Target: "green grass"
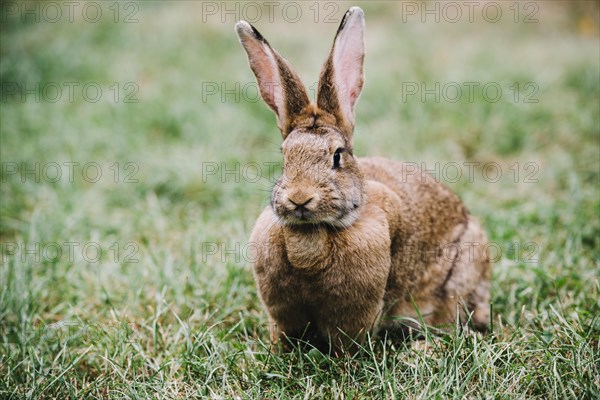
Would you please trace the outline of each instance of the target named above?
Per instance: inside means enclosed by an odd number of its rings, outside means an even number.
[[[282,354],[269,345],[267,319],[256,295],[246,243],[254,220],[266,204],[279,167],[268,169],[266,163],[280,163],[280,139],[272,113],[250,93],[235,98],[254,79],[233,30],[235,16],[207,15],[201,2],[141,3],[133,24],[122,21],[134,9],[121,2],[118,24],[109,3],[102,3],[103,18],[95,24],[83,20],[80,5],[71,24],[66,13],[59,22],[25,20],[3,12],[1,30],[1,175],[0,234],[3,257],[0,269],[0,398],[342,398],[505,398],[600,398],[600,116],[598,4],[540,3],[536,23],[515,23],[507,2],[500,22],[488,23],[476,12],[474,21],[421,23],[417,14],[404,22],[400,2],[363,3],[367,20],[366,86],[358,105],[355,145],[357,155],[377,155],[425,164],[456,190],[502,252],[495,262],[493,281],[494,332],[486,336],[462,331],[413,343],[372,340],[357,355],[332,358],[313,351]],[[270,23],[265,10],[255,25],[297,68],[309,87],[315,82],[338,24],[316,21],[308,2],[298,23],[285,22],[278,7]],[[497,83],[504,92],[496,103],[477,90],[471,100],[465,94],[456,102],[402,95],[403,85],[413,82],[432,88],[454,82]],[[86,83],[97,83],[103,91],[98,103],[87,102],[80,91]],[[63,97],[52,103],[51,81],[63,86]],[[72,103],[63,82],[77,82]],[[464,174],[458,180],[447,166],[454,161]],[[263,175],[255,182],[253,165],[257,162]],[[465,163],[477,163],[469,180]],[[339,18],[350,3],[342,3],[334,17]],[[64,166],[61,178],[55,180],[56,164]],[[212,83],[219,87],[219,94],[206,93]],[[321,7],[320,21],[333,10]],[[499,168],[503,175],[493,183],[494,169]],[[34,92],[10,94],[15,87]],[[518,101],[514,101],[515,83],[519,83]],[[35,83],[42,92],[36,102]],[[221,83],[232,93],[221,93]],[[96,169],[103,175],[94,183]]]

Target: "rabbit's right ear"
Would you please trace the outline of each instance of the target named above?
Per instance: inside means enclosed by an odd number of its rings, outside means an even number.
[[[256,77],[262,98],[275,113],[277,117],[277,124],[284,138],[292,129],[291,122],[294,116],[298,115],[310,102],[306,91],[300,79],[289,63],[275,51],[256,29],[246,21],[239,21],[235,26],[239,39],[247,54],[250,66]]]
[[[347,11],[342,20],[335,37],[333,47],[320,75],[317,97],[317,105],[322,109],[332,114],[336,117],[338,125],[347,136],[351,138],[355,123],[355,116],[354,109],[362,88],[364,80],[363,66],[365,53],[364,34],[365,23],[363,10],[358,7],[352,7]]]

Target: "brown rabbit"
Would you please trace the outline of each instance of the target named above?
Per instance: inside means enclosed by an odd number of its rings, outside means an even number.
[[[329,346],[334,352],[351,347],[379,329],[393,327],[395,321],[414,320],[437,326],[454,323],[458,319],[484,330],[490,318],[489,309],[491,266],[485,250],[487,239],[483,230],[454,193],[426,173],[414,174],[414,166],[381,158],[356,158],[353,151],[352,136],[355,123],[354,108],[363,85],[364,35],[364,13],[359,7],[353,7],[346,12],[335,37],[333,47],[320,75],[316,104],[310,101],[302,82],[289,63],[275,51],[254,27],[244,21],[236,23],[236,30],[258,82],[263,99],[275,113],[283,138],[284,171],[273,190],[270,204],[258,218],[250,239],[256,252],[254,259],[254,273],[260,297],[271,318],[271,338],[274,343],[285,338],[303,338],[322,348]]]

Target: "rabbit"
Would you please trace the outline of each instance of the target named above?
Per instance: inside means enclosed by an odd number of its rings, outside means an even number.
[[[262,98],[275,113],[278,127],[282,134],[283,172],[273,189],[269,204],[260,214],[251,233],[253,272],[259,296],[269,316],[271,342],[288,348],[300,340],[335,353],[355,349],[368,337],[399,325],[414,326],[418,322],[433,326],[451,326],[458,321],[484,331],[489,323],[490,282],[492,267],[486,250],[487,238],[477,219],[471,216],[457,195],[430,175],[415,171],[414,165],[381,158],[356,158],[352,141],[355,122],[355,106],[363,86],[364,36],[364,12],[358,7],[352,7],[345,14],[337,31],[332,48],[320,74],[316,103],[309,100],[305,87],[288,61],[281,56],[253,26],[243,20],[236,23],[235,29],[257,80]]]

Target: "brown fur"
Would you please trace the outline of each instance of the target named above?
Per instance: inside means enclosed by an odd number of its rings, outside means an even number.
[[[484,250],[487,239],[477,220],[470,215],[457,196],[433,178],[405,164],[381,158],[355,159],[352,148],[353,108],[362,87],[363,32],[364,24],[362,11],[354,6],[346,14],[337,33],[333,48],[321,74],[317,102],[305,104],[306,92],[290,65],[273,50],[257,31],[245,22],[237,23],[236,28],[267,103],[276,114],[283,137],[284,172],[273,191],[270,204],[258,218],[250,239],[254,249],[254,273],[258,291],[271,319],[271,338],[275,342],[285,338],[303,338],[322,348],[351,349],[355,340],[361,342],[366,334],[403,325],[415,326],[418,319],[435,326],[455,323],[457,316],[465,324],[469,319],[477,329],[485,328],[489,320],[489,297],[491,265]],[[354,47],[354,51],[333,56],[336,44]],[[270,77],[279,83],[274,91],[262,90]]]

